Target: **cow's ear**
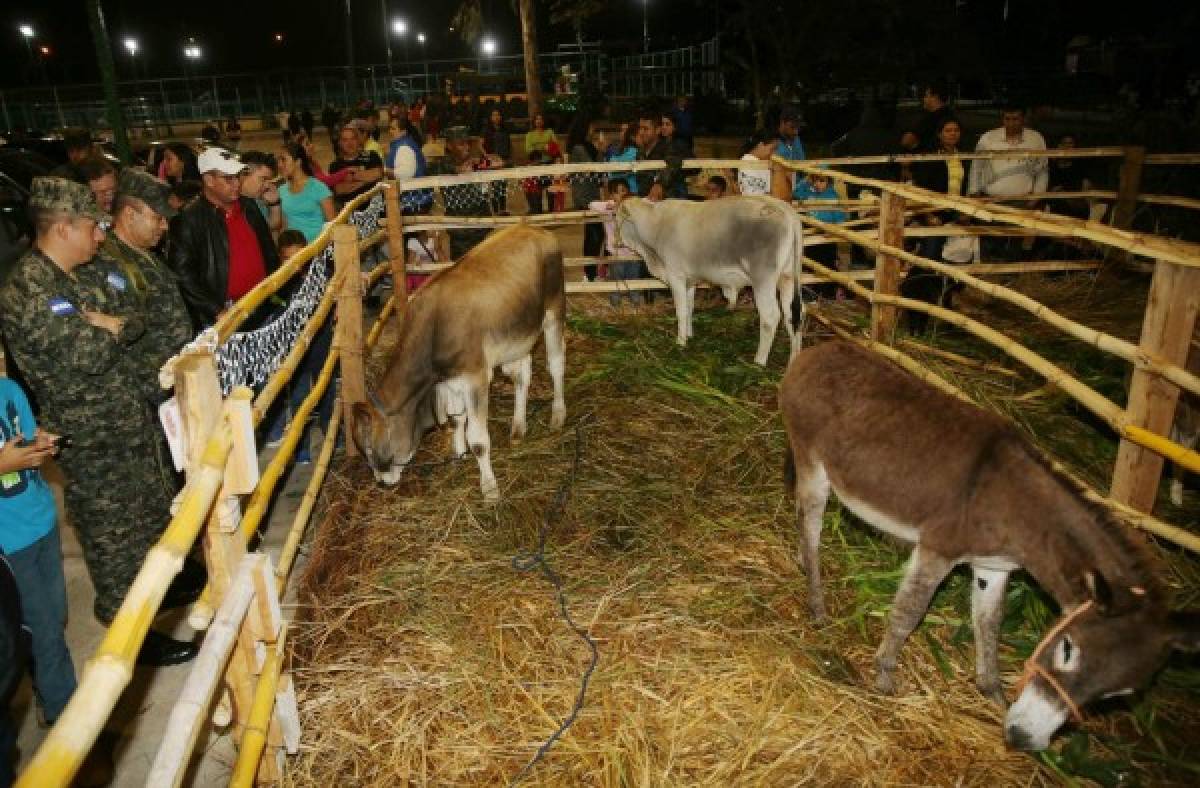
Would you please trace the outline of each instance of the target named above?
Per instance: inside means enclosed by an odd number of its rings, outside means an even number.
[[[1189,653],[1195,653],[1200,652],[1200,610],[1172,611],[1168,616],[1167,621],[1168,630],[1167,634],[1168,642],[1172,649]]]
[[[1094,604],[1099,614],[1108,615],[1112,609],[1113,603],[1113,594],[1107,581],[1098,570],[1091,569],[1084,572],[1084,581],[1090,598]]]
[[[366,403],[359,402],[352,405],[353,439],[362,454],[369,455],[368,449],[372,446],[371,438],[372,427],[376,414],[376,410]]]

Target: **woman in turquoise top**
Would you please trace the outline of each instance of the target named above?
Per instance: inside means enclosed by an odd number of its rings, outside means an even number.
[[[287,143],[281,151],[278,160],[280,174],[287,182],[279,191],[285,228],[298,229],[310,243],[319,235],[325,223],[333,219],[335,215],[332,193],[327,186],[313,176],[312,167],[304,147],[297,143]]]

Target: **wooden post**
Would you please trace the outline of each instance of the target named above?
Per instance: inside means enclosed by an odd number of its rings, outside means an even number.
[[[904,240],[904,224],[905,198],[884,190],[881,196],[879,225],[881,243],[902,248]],[[877,255],[873,290],[878,294],[892,296],[898,295],[901,269],[901,263],[896,257],[879,252]],[[878,342],[891,343],[896,329],[899,311],[897,307],[877,302],[871,308],[871,337]]]
[[[349,438],[353,435],[353,404],[366,402],[365,373],[363,363],[363,325],[359,254],[356,228],[349,224],[335,226],[333,232],[335,269],[335,280],[339,288],[335,340],[339,353],[344,430],[347,436],[346,446],[348,456],[358,456],[359,452],[355,441]]]
[[[385,200],[388,242],[393,282],[393,296],[399,296],[398,306],[406,301],[407,294],[406,262],[406,251],[403,233],[403,216],[399,183],[395,182],[387,187],[385,194]]]
[[[1146,308],[1139,346],[1144,353],[1181,366],[1185,364],[1200,305],[1200,270],[1161,261],[1156,264]],[[1123,439],[1119,447],[1110,494],[1112,498],[1142,512],[1151,512],[1156,499],[1163,465],[1162,456]],[[1159,435],[1167,435],[1172,424],[1180,388],[1150,371],[1135,369],[1131,380],[1126,414],[1129,425],[1142,427]]]
[[[773,161],[769,164],[770,182],[770,195],[790,203],[794,189],[794,178],[799,177],[798,173]]]
[[[1131,229],[1133,217],[1136,209],[1145,155],[1145,148],[1141,146],[1126,146],[1119,174],[1119,185],[1117,198],[1113,210],[1113,226],[1118,229],[1127,230]]]
[[[191,474],[200,468],[200,458],[211,434],[224,426],[225,407],[218,381],[215,357],[207,351],[186,355],[178,361],[175,368],[175,384],[187,446],[187,474]],[[213,609],[218,608],[230,589],[235,573],[246,553],[246,548],[238,527],[240,516],[239,500],[226,483],[216,498],[205,530],[204,549]],[[233,723],[240,730],[249,711],[253,696],[257,665],[253,642],[242,633],[227,669],[226,680],[233,703]]]

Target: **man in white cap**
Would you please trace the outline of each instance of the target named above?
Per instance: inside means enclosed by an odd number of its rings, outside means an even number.
[[[210,147],[201,154],[198,161],[202,182],[202,195],[182,211],[171,227],[169,264],[179,278],[181,292],[196,330],[212,325],[226,308],[246,294],[278,267],[279,261],[266,220],[253,201],[240,195],[239,176],[245,168],[236,154],[223,148]]]

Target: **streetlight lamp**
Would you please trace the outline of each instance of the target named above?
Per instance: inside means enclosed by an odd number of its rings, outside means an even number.
[[[32,63],[33,57],[31,41],[35,34],[35,32],[32,26],[28,24],[21,24],[18,29],[24,40],[26,46],[29,59]]]
[[[130,57],[131,69],[134,79],[137,79],[137,65],[136,56],[139,50],[139,43],[136,38],[130,37],[126,37],[123,41],[123,45]]]
[[[490,58],[496,53],[497,45],[494,39],[490,36],[485,36],[481,39],[480,46],[480,51],[490,62]],[[482,67],[479,71],[483,72]]]
[[[192,96],[191,74],[190,63],[199,61],[202,55],[202,50],[200,46],[196,44],[194,39],[189,39],[188,44],[184,47],[183,52],[185,59],[184,63],[189,103],[193,118],[195,114],[195,103]]]

